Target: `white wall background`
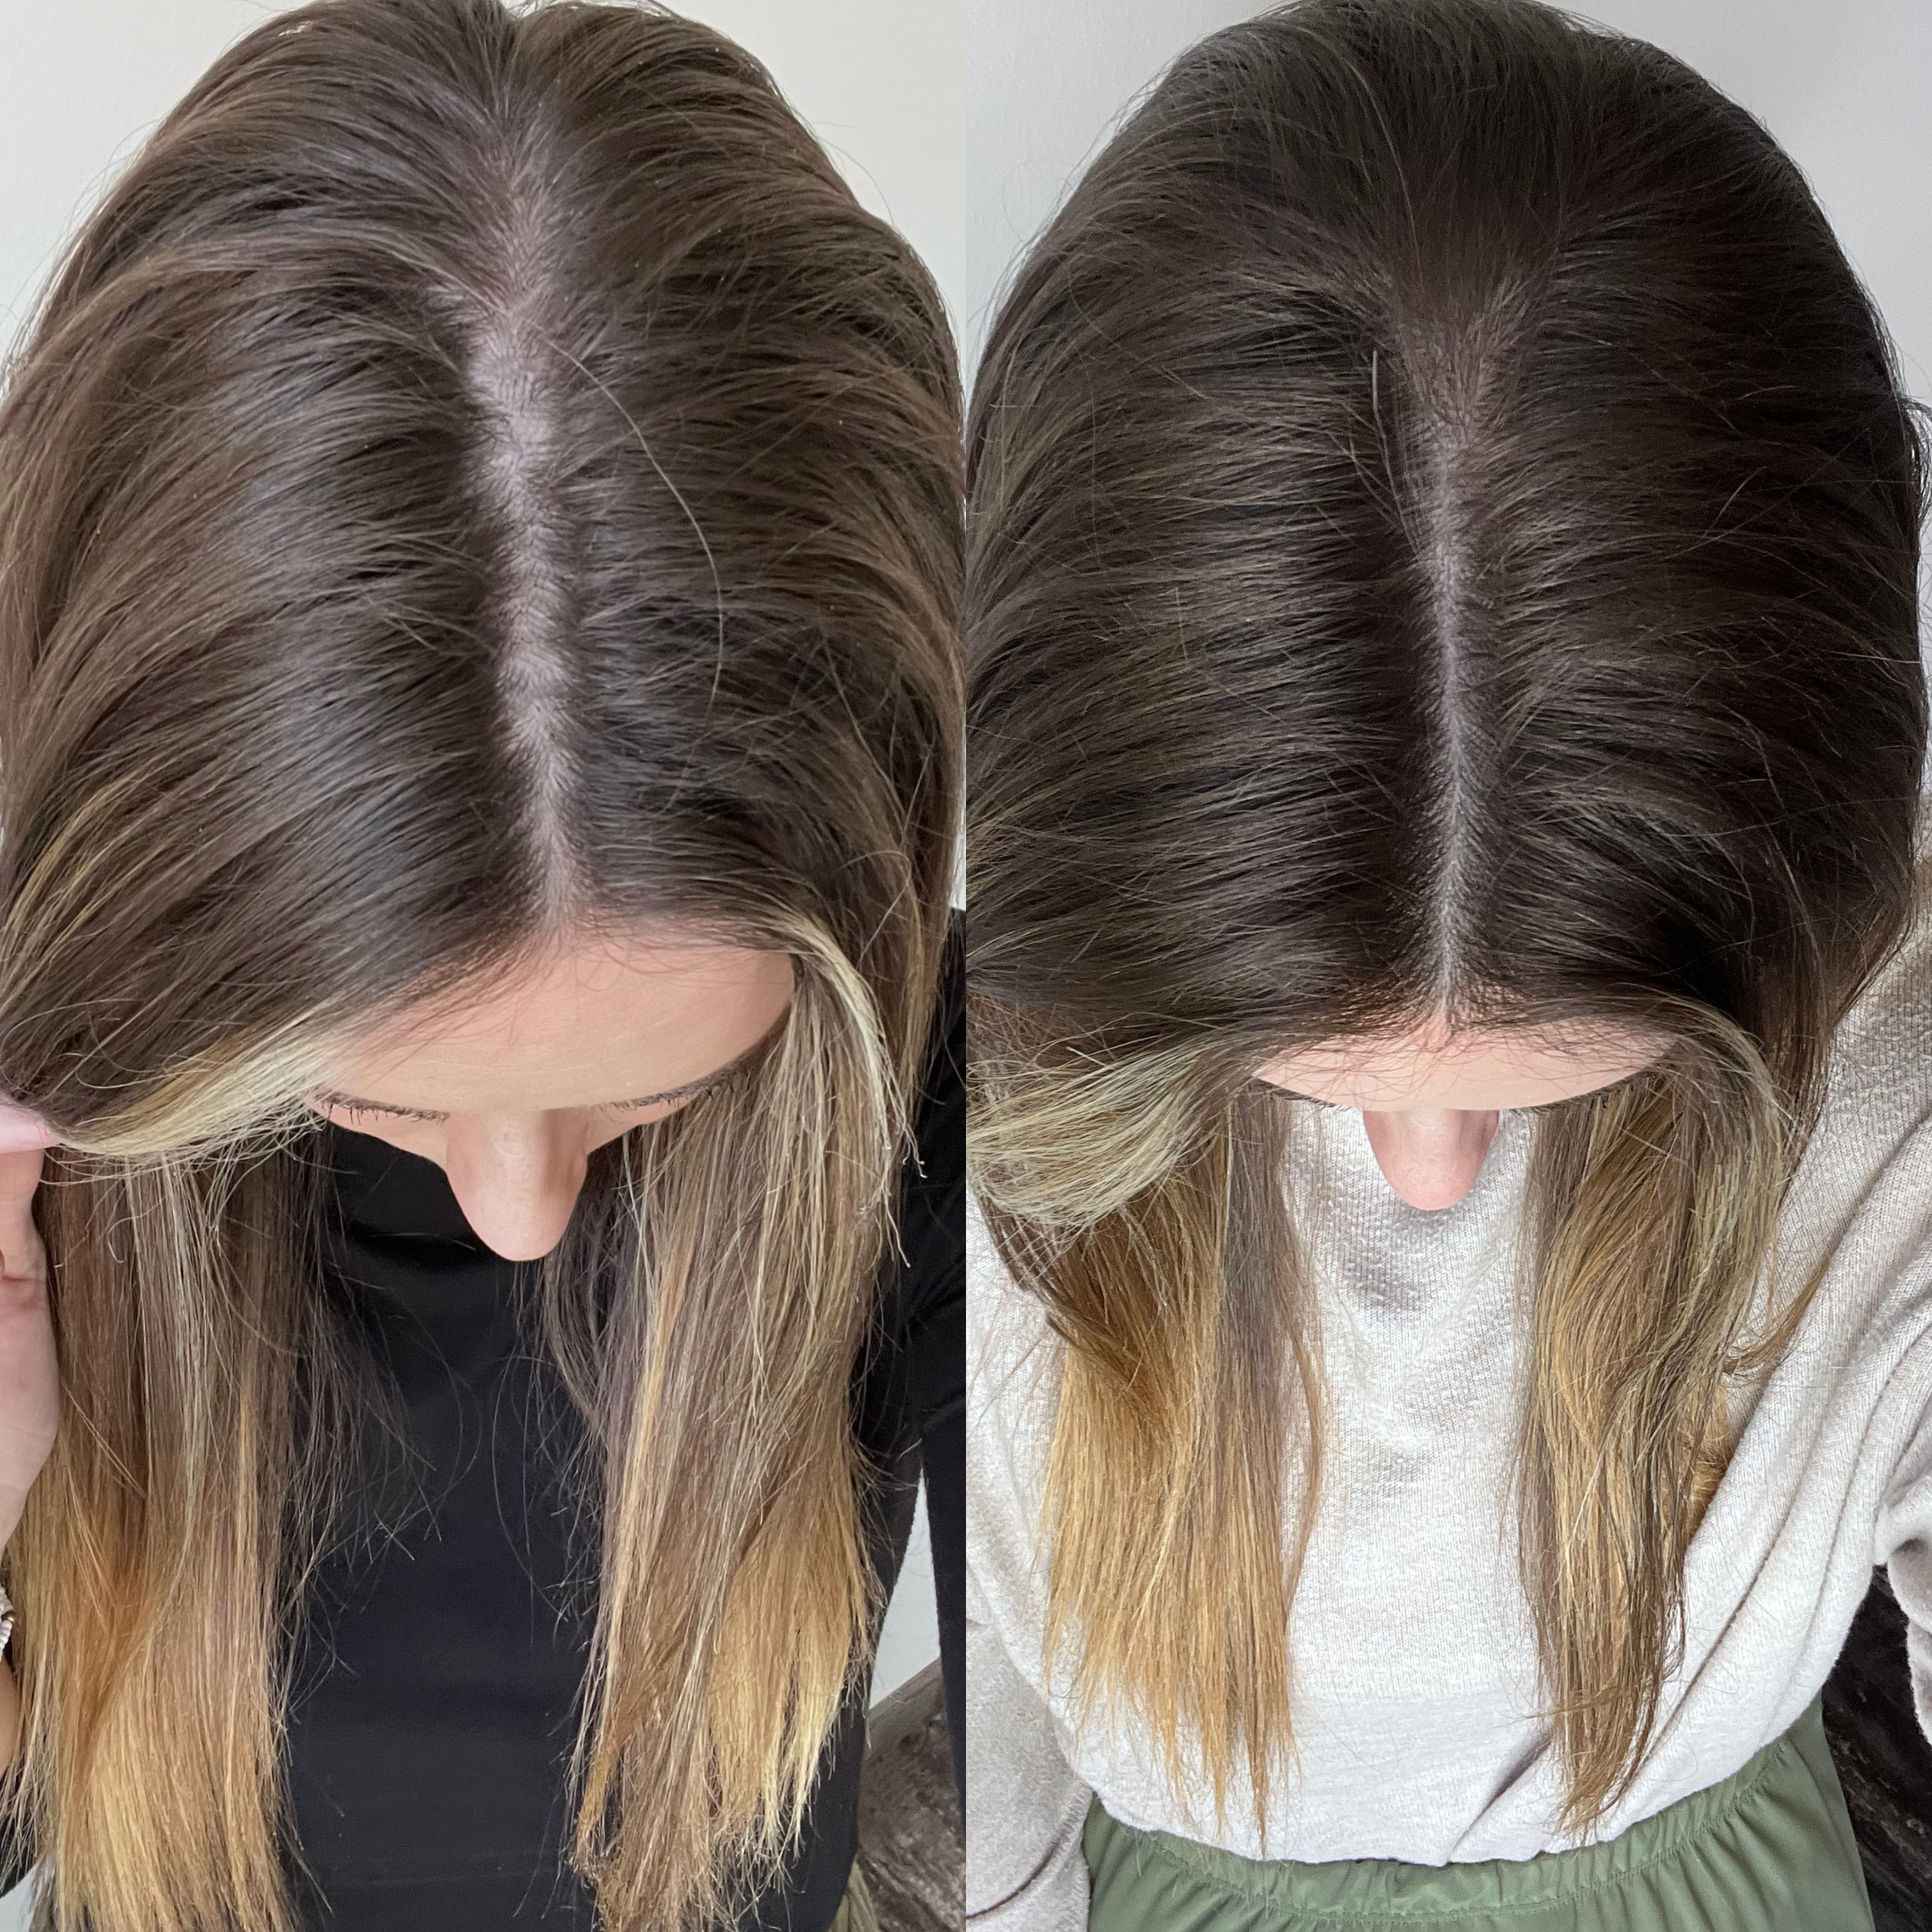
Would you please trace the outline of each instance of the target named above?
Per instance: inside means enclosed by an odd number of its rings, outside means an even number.
[[[689,0],[683,10],[720,26],[759,55],[839,161],[863,201],[894,220],[918,248],[948,296],[970,374],[1002,275],[1131,97],[1195,38],[1255,11],[1224,0]],[[1803,168],[1898,340],[1908,383],[1932,401],[1932,198],[1923,191],[1932,150],[1932,6],[1909,0],[1601,0],[1575,11],[1673,51],[1760,116]],[[5,339],[78,213],[220,48],[278,7],[242,0],[0,0],[7,61],[0,69],[0,340]],[[877,1686],[881,1694],[937,1654],[923,1521],[890,1619]],[[25,1888],[0,1906],[0,1932],[14,1932]]]

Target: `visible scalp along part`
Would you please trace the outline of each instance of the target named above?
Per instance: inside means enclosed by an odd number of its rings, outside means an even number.
[[[1472,469],[1497,348],[1472,336],[1454,349],[1427,356],[1419,388],[1415,460],[1417,509],[1411,533],[1426,586],[1426,614],[1432,633],[1437,748],[1433,817],[1436,830],[1429,915],[1435,951],[1435,1010],[1452,1012],[1456,992],[1469,986],[1468,948],[1480,915],[1479,801],[1486,781],[1480,765],[1480,666],[1476,657]]]
[[[564,826],[563,804],[573,773],[565,722],[569,713],[570,668],[559,638],[569,614],[565,525],[556,510],[563,446],[558,425],[559,355],[542,319],[546,304],[543,221],[538,205],[511,165],[498,230],[495,297],[475,317],[468,374],[476,392],[485,432],[478,461],[479,487],[501,519],[497,555],[501,716],[511,754],[529,774],[524,820],[534,854],[534,871],[549,900],[546,917],[565,924],[579,895],[577,864]]]
[[[1469,441],[1466,429],[1432,417],[1424,429],[1423,564],[1429,580],[1430,611],[1439,650],[1437,698],[1440,740],[1437,804],[1440,823],[1432,911],[1438,961],[1437,1005],[1447,1010],[1451,991],[1463,980],[1461,934],[1467,929],[1471,814],[1475,797],[1470,740],[1469,669],[1464,622],[1466,611],[1468,532],[1460,483]]]

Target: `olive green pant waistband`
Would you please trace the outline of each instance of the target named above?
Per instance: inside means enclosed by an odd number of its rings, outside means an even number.
[[[1089,1932],[1872,1932],[1873,1923],[1854,1835],[1823,1729],[1821,1694],[1792,1727],[1721,1783],[1691,1795],[1604,1842],[1518,1860],[1496,1860],[1432,1866],[1386,1860],[1260,1862],[1162,1832],[1142,1832],[1113,1819],[1096,1798],[1088,1814],[1082,1843],[1092,1880]]]

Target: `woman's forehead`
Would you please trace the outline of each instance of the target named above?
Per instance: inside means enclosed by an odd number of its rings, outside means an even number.
[[[669,1088],[712,1072],[754,1044],[773,1026],[789,1001],[793,972],[788,955],[716,942],[654,935],[623,942],[598,940],[581,947],[552,946],[476,985],[392,1015],[344,1042],[322,1083],[336,1091],[400,1106],[442,1112],[574,1107]]]

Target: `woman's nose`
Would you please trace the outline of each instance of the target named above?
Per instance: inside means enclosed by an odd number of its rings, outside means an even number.
[[[445,1170],[459,1205],[475,1236],[500,1257],[511,1261],[537,1260],[556,1247],[569,1223],[588,1166],[580,1152],[573,1158],[494,1161],[452,1146],[446,1153]]]
[[[1429,1211],[1448,1208],[1460,1201],[1475,1183],[1498,1126],[1497,1112],[1436,1111],[1377,1112],[1365,1109],[1362,1114],[1364,1128],[1378,1164],[1398,1196],[1411,1206]]]
[[[505,1215],[488,1205],[474,1206],[459,1196],[459,1203],[476,1237],[501,1259],[512,1261],[538,1260],[556,1246],[568,1226],[574,1197],[558,1210],[548,1206],[539,1211]]]

